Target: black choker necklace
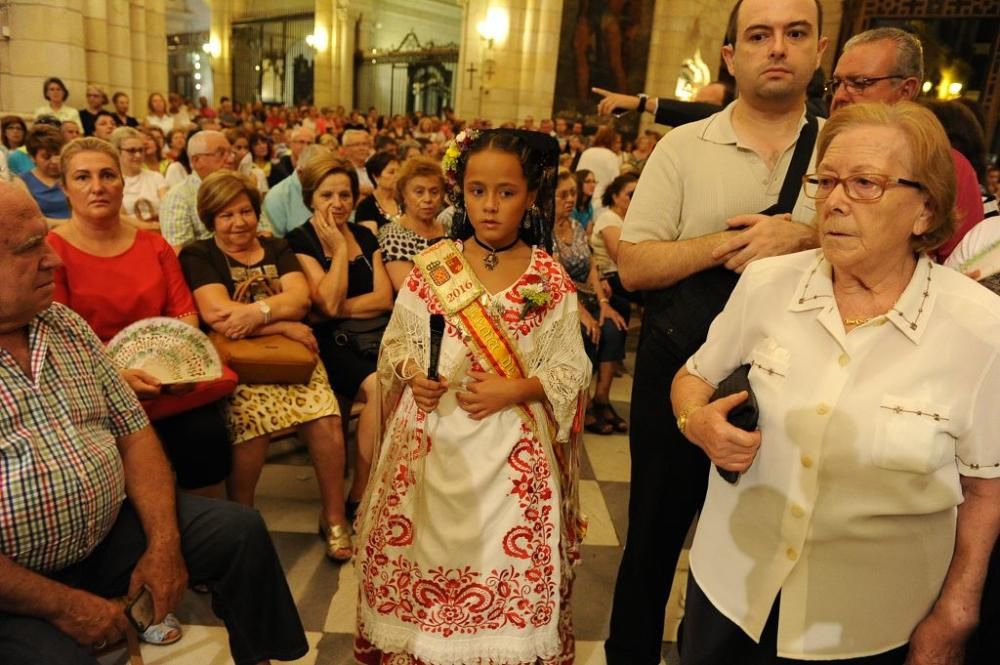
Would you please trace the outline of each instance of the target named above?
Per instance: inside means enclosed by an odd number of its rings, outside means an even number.
[[[473,233],[473,239],[480,247],[489,252],[483,259],[484,266],[491,271],[495,269],[499,262],[497,254],[508,250],[512,248],[520,241],[519,237],[509,244],[502,247],[494,248],[479,240],[477,236]]]

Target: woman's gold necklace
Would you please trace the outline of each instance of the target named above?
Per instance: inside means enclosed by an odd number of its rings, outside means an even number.
[[[877,317],[873,316],[868,317],[854,318],[843,318],[844,325],[849,326],[858,326],[863,325],[867,323]]]

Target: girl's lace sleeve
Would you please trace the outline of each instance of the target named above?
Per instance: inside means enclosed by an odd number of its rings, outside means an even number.
[[[591,376],[591,365],[584,348],[580,328],[576,293],[571,291],[549,315],[554,318],[551,324],[536,333],[544,337],[539,341],[535,368],[532,374],[540,379],[558,426],[557,441],[563,442],[569,439],[580,396],[589,384]]]
[[[398,294],[390,320],[382,339],[378,364],[378,373],[380,386],[384,394],[391,394],[397,390],[398,386],[411,378],[416,370],[404,367],[406,359],[412,359],[422,367],[426,366],[429,358],[429,335],[427,306],[416,294],[406,287],[404,282],[404,287]]]

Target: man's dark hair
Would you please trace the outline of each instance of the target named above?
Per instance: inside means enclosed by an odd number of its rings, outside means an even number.
[[[220,97],[220,104],[230,101],[230,98],[227,96],[224,96]]]
[[[737,35],[737,23],[739,10],[744,0],[738,0],[730,13],[726,34],[725,43],[735,47]],[[822,36],[823,10],[820,0],[814,0],[817,11],[817,36]]]
[[[113,94],[112,99],[112,103],[116,103],[119,98],[127,95],[126,93],[121,91],[118,91]]]

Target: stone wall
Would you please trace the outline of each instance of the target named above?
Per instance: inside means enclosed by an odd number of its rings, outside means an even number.
[[[42,83],[49,75],[61,78],[71,92],[67,105],[80,109],[86,107],[86,88],[89,83],[101,86],[110,97],[115,91],[123,91],[131,97],[133,115],[145,117],[146,98],[151,91],[167,92],[167,56],[164,0],[11,0],[8,9],[9,38],[0,39],[0,111],[29,115],[45,102],[42,92]]]
[[[561,0],[465,0],[459,66],[461,78],[456,104],[456,113],[463,118],[488,118],[496,124],[512,120],[520,121],[530,115],[537,119],[550,116],[553,106],[562,6]],[[505,38],[494,40],[492,46],[479,35],[478,26],[491,7],[505,9],[509,17],[509,31]],[[470,69],[474,69],[471,88],[469,84]]]

